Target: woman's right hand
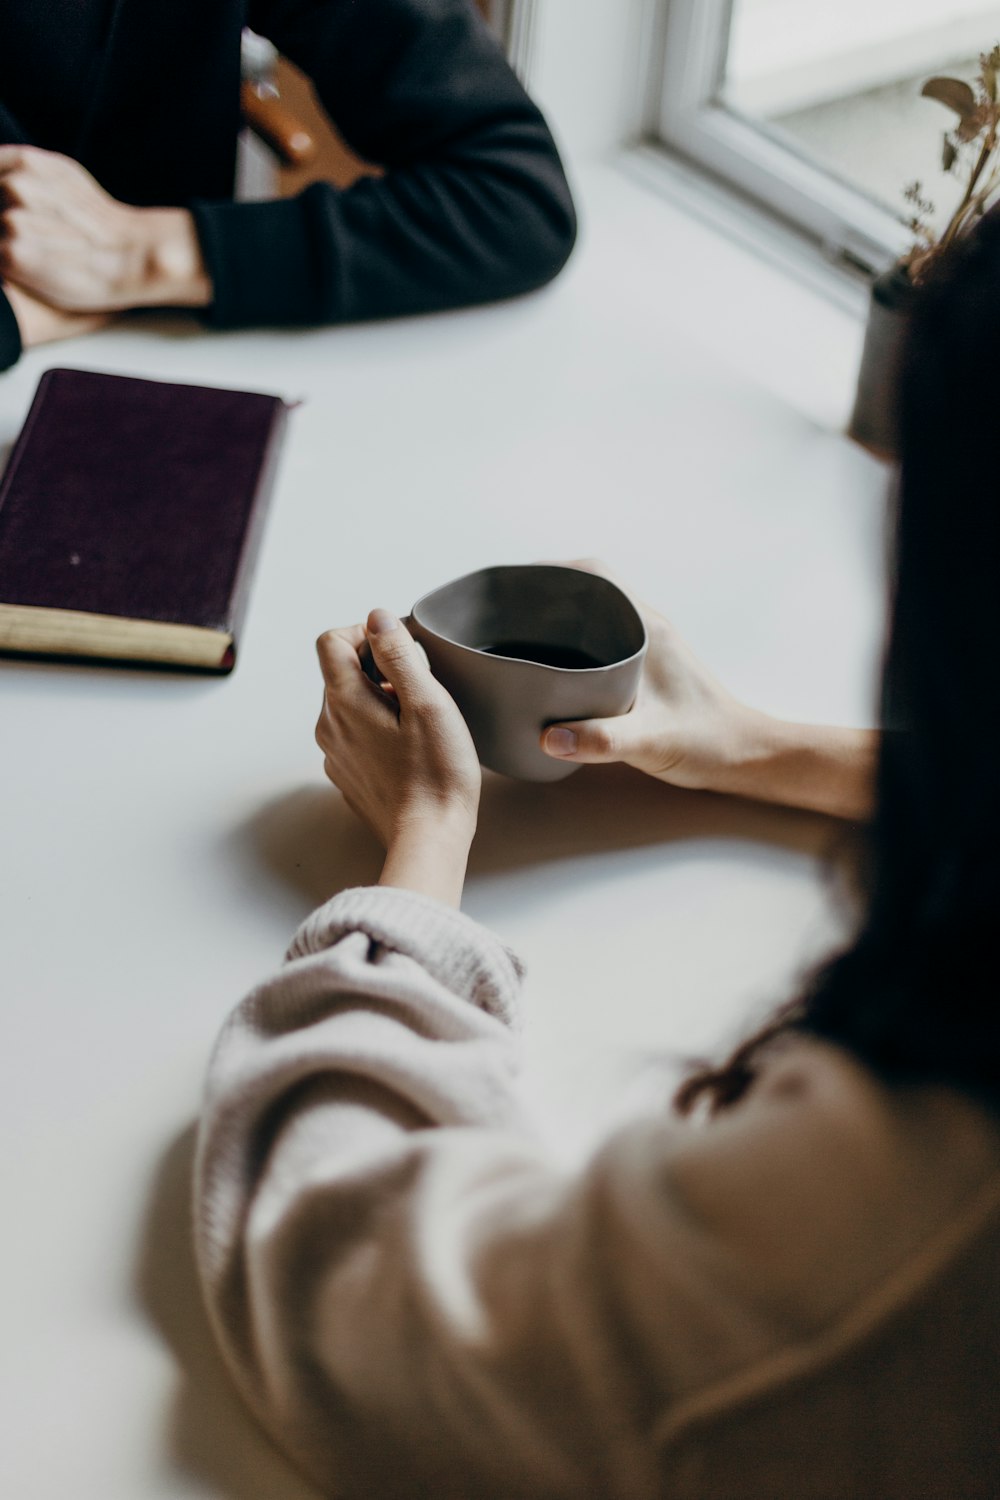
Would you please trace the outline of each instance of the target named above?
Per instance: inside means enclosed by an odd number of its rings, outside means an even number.
[[[710,673],[663,615],[640,605],[650,640],[635,704],[624,716],[549,725],[541,736],[542,749],[554,758],[583,763],[623,762],[674,786],[738,795],[858,821],[869,818],[873,805],[880,735],[873,730],[795,723],[775,718],[737,701]],[[603,574],[600,565],[574,564]]]
[[[738,701],[713,677],[665,617],[645,606],[640,606],[647,630],[649,644],[636,700],[629,713],[616,717],[572,722],[549,726],[542,735],[542,747],[551,757],[582,763],[623,762],[668,783],[687,788],[717,788],[728,768],[742,760],[763,716]]]

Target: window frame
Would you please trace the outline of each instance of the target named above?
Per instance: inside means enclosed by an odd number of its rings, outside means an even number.
[[[489,23],[502,41],[512,67],[522,81],[526,79],[533,59],[537,10],[536,0],[485,0],[481,6]]]
[[[661,145],[807,235],[831,261],[872,274],[887,267],[904,251],[911,239],[903,221],[771,134],[761,122],[751,120],[720,101],[719,92],[724,73],[734,0],[660,0],[659,74],[651,119],[652,132]]]

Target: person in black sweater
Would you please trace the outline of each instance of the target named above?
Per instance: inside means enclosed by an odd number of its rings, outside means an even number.
[[[23,346],[94,327],[115,310],[148,305],[201,308],[213,327],[337,323],[425,312],[513,296],[542,285],[560,271],[576,237],[574,209],[559,157],[544,121],[513,75],[498,45],[468,0],[112,0],[4,0],[0,12],[0,370],[15,362]],[[295,199],[237,204],[232,198],[240,117],[240,44],[245,24],[267,38],[311,77],[323,105],[353,150],[386,170],[345,190],[316,183]]]

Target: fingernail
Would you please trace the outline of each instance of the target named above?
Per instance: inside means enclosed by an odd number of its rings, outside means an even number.
[[[544,748],[551,754],[557,756],[569,756],[576,752],[578,745],[578,739],[576,733],[566,728],[552,728],[547,731],[544,741]]]
[[[398,618],[388,610],[379,608],[370,613],[367,624],[368,634],[379,634],[391,632],[399,628],[400,622]]]

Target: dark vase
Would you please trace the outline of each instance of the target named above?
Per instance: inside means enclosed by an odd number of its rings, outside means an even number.
[[[869,314],[854,406],[848,429],[848,435],[879,456],[890,459],[898,457],[900,375],[906,325],[916,292],[906,272],[897,264],[879,276],[872,285]]]

